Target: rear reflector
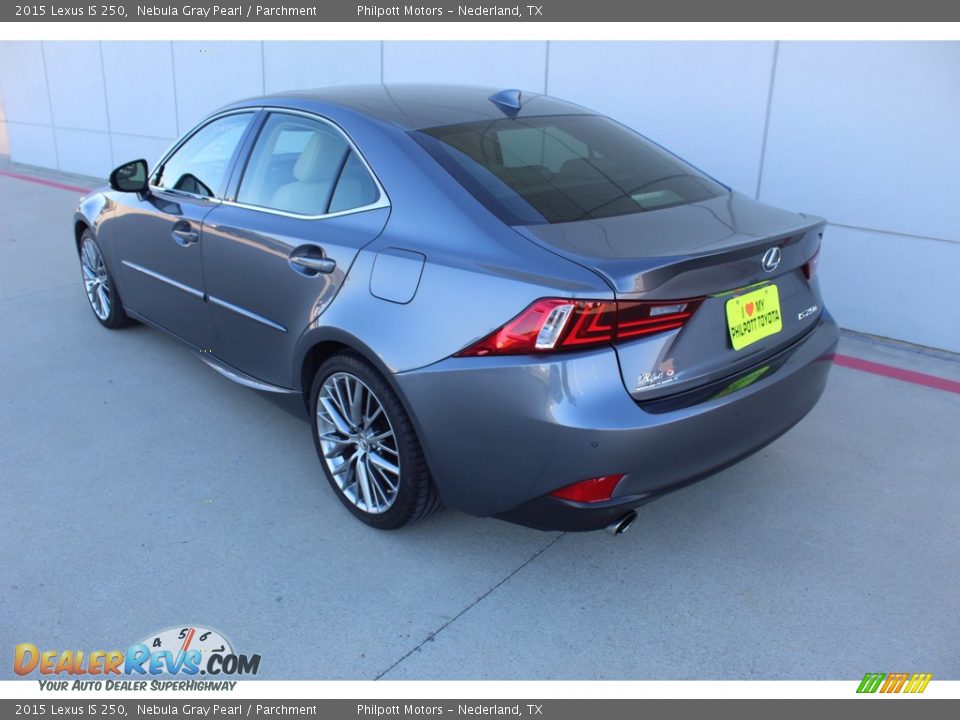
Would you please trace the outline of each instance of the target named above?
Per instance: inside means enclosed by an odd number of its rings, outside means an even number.
[[[552,497],[583,503],[591,503],[604,501],[610,499],[614,490],[619,482],[624,476],[623,474],[614,474],[581,481],[550,493]]]
[[[822,239],[822,232],[818,239],[818,244],[813,256],[803,265],[803,272],[808,280],[815,276],[818,270]]]
[[[702,303],[703,298],[654,302],[638,301],[578,300],[554,298],[545,298],[535,302],[508,323],[473,345],[459,352],[457,356],[477,356],[544,353],[582,349],[680,328]]]

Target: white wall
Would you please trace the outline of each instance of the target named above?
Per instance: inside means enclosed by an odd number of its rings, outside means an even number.
[[[117,163],[142,156],[152,160],[206,113],[236,98],[286,89],[363,82],[447,82],[516,87],[558,96],[615,116],[740,191],[769,203],[826,216],[832,223],[825,237],[821,275],[828,304],[845,327],[960,352],[960,43],[860,43],[370,42],[266,43],[140,42],[120,43],[0,42],[0,154],[7,143],[12,161],[102,177]]]

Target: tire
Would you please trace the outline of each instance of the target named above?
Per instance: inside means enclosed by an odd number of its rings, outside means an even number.
[[[91,231],[85,230],[81,236],[79,244],[79,256],[84,289],[91,309],[99,323],[110,330],[119,329],[131,325],[134,321],[127,316],[113,278],[107,266],[106,261],[94,235]]]
[[[442,507],[412,423],[397,395],[374,366],[356,352],[344,351],[330,357],[318,369],[310,389],[310,414],[314,443],[326,478],[344,506],[365,524],[381,530],[392,530],[414,523],[434,513]]]

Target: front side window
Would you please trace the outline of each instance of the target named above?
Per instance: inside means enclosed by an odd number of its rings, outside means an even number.
[[[727,189],[635,133],[609,119],[591,114],[502,119],[423,129],[412,136],[475,197],[509,225],[559,223],[644,212],[702,201],[726,193]]]
[[[380,196],[376,184],[343,135],[332,126],[301,116],[276,113],[270,115],[260,133],[243,176],[236,199],[238,203],[305,216],[318,216],[365,206],[374,203]]]
[[[156,185],[162,188],[205,197],[221,197],[225,191],[232,158],[252,118],[254,113],[240,113],[221,117],[203,126],[181,145],[162,165]]]

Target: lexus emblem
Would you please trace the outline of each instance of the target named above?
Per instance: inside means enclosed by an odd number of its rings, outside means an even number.
[[[779,247],[775,246],[767,250],[762,257],[761,265],[764,272],[772,272],[777,269],[781,261],[781,251]]]

